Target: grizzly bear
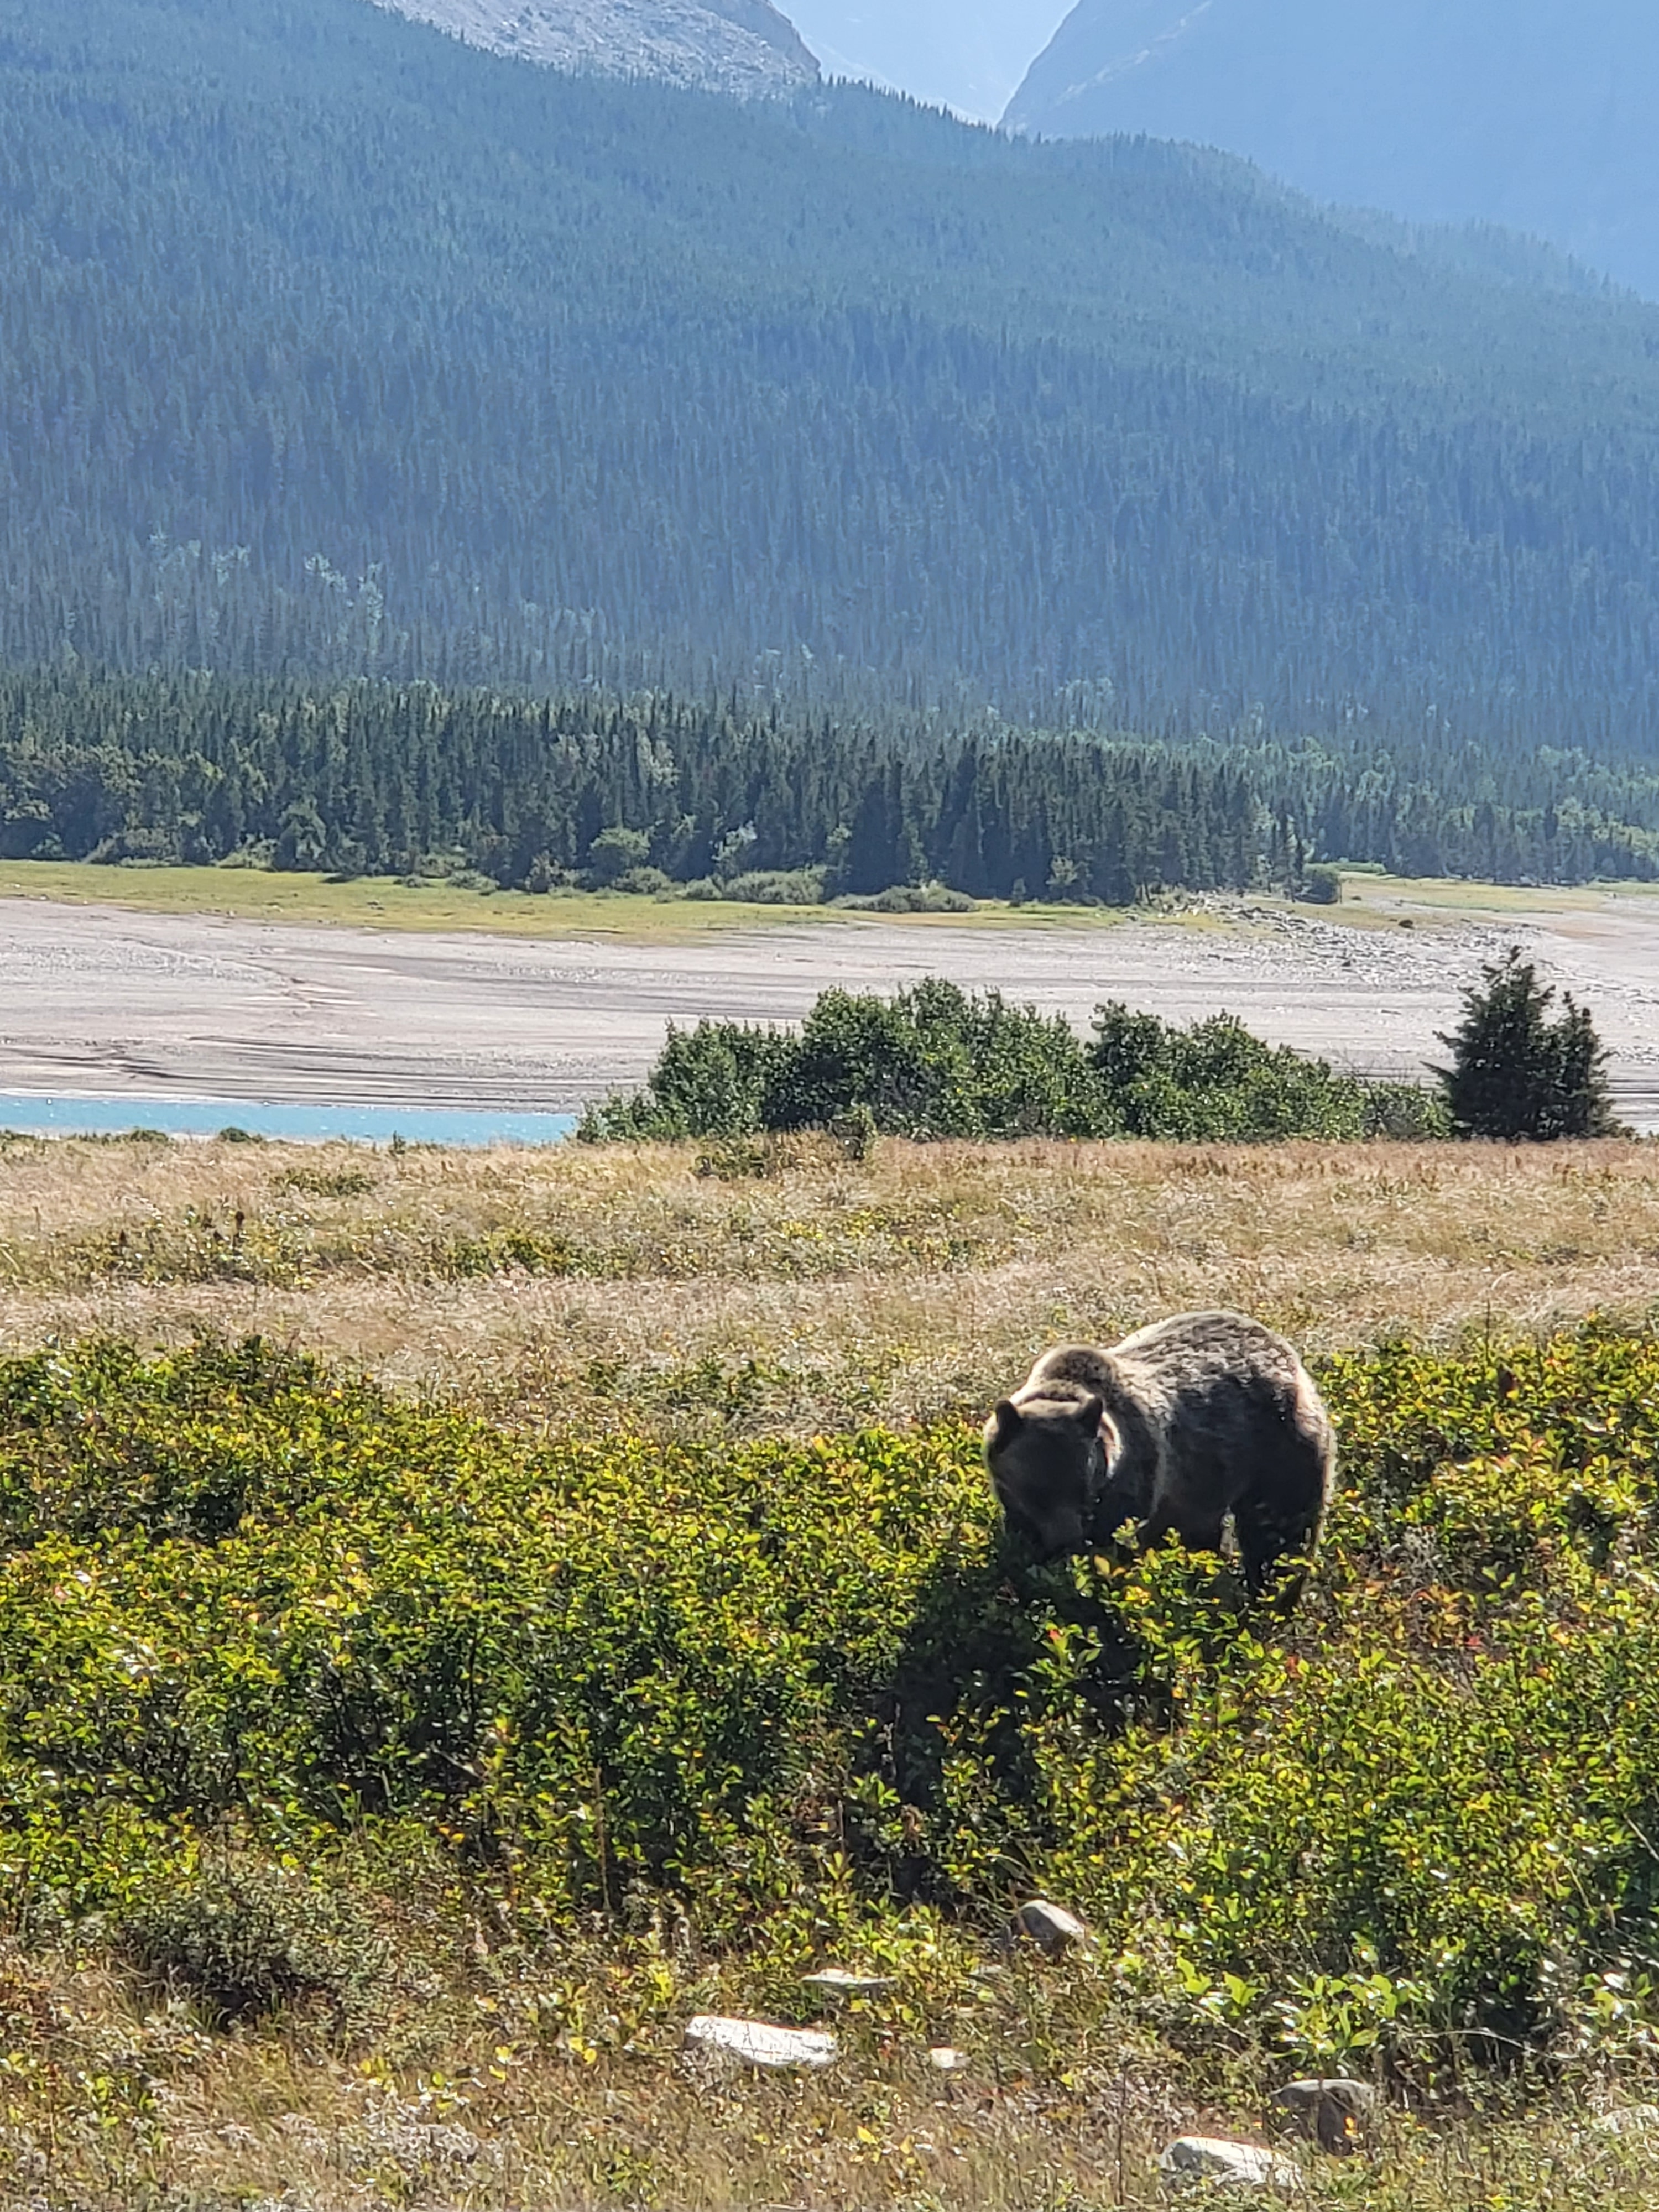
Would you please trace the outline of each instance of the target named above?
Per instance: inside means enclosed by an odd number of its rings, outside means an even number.
[[[1315,1553],[1333,1491],[1336,1462],[1334,1429],[1315,1385],[1291,1346],[1261,1325],[1238,1314],[1221,1311],[1182,1315],[1144,1328],[1109,1350],[1065,1346],[1043,1355],[1019,1393],[999,1405],[985,1429],[986,1463],[1009,1529],[1046,1559],[1104,1543],[1129,1520],[1143,1549],[1173,1534],[1193,1550],[1219,1550],[1230,1516],[1249,1590],[1259,1595],[1281,1557]]]

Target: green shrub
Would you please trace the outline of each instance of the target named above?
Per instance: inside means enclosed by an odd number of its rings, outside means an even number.
[[[951,984],[931,979],[888,1000],[838,991],[824,994],[808,1015],[791,1055],[775,1068],[760,1103],[764,1127],[784,1129],[830,1128],[864,1107],[881,1132],[908,1136],[988,1138],[1042,1134],[1084,1136],[1103,1133],[1080,1047],[1065,1019],[1012,1006],[995,993],[971,997]]]
[[[789,871],[764,871],[744,872],[711,887],[709,895],[728,902],[798,907],[817,907],[824,902],[827,872],[822,868],[805,868]]]
[[[696,1171],[700,1178],[729,1183],[765,1180],[777,1175],[793,1162],[791,1152],[775,1139],[736,1137],[716,1139],[698,1155]]]
[[[644,867],[649,860],[650,838],[646,832],[619,827],[610,827],[598,834],[589,848],[588,860],[595,883],[602,888],[615,885],[632,871]]]
[[[1424,1139],[1448,1134],[1446,1115],[1435,1093],[1411,1085],[1380,1085],[1337,1074],[1326,1064],[1261,1042],[1227,1016],[1183,1030],[1115,1005],[1101,1009],[1092,1044],[1085,1048],[1064,1018],[1010,1005],[997,992],[969,995],[950,983],[930,979],[889,1000],[836,990],[821,996],[797,1035],[713,1021],[671,1036],[643,1092],[592,1109],[579,1132],[587,1140],[751,1136],[765,1132],[836,1128],[861,1113],[874,1132],[922,1139],[1099,1138],[1123,1135],[1171,1140],[1255,1141],[1284,1137]]]
[[[665,872],[659,868],[645,866],[628,869],[611,881],[609,887],[617,894],[632,896],[662,898],[678,896],[678,887]]]
[[[581,1271],[582,1255],[567,1237],[528,1229],[497,1230],[482,1235],[438,1240],[428,1249],[430,1271],[441,1279],[467,1280],[489,1278],[516,1272],[537,1277],[562,1277]]]
[[[392,1944],[349,1894],[335,1882],[313,1880],[252,1856],[212,1860],[128,1910],[115,1930],[118,1947],[141,1974],[192,1999],[216,2023],[228,2024],[323,2005],[336,2028],[362,2024],[381,2001],[392,1972]]]
[[[704,1023],[690,1032],[672,1032],[643,1094],[597,1109],[585,1119],[580,1133],[587,1139],[712,1137],[834,1127],[864,1111],[877,1131],[929,1138],[1102,1133],[1082,1049],[1065,1021],[1009,1006],[996,993],[972,998],[949,984],[930,980],[891,1000],[833,990],[818,1000],[798,1036],[724,1023]]]
[[[204,1344],[185,1354],[147,1363],[129,1345],[93,1340],[68,1355],[53,1350],[0,1364],[0,1547],[20,1553],[58,1537],[89,1540],[127,1533],[212,1540],[235,1529],[273,1459],[279,1460],[303,1431],[310,1465],[327,1465],[350,1450],[364,1402],[355,1384],[327,1379],[310,1361],[276,1358],[258,1342],[235,1346]]]
[[[704,1022],[688,1032],[672,1028],[644,1091],[590,1109],[579,1126],[578,1136],[585,1141],[747,1135],[763,1127],[763,1103],[775,1074],[796,1050],[792,1040],[777,1032],[745,1024]]]
[[[1337,905],[1341,903],[1343,890],[1341,870],[1329,864],[1315,863],[1304,870],[1300,896],[1308,903],[1321,905]]]
[[[1178,1551],[1013,1572],[1002,1555],[971,1427],[762,1444],[538,1443],[434,1407],[415,1407],[258,1345],[146,1360],[99,1345],[0,1364],[0,1480],[8,1541],[0,1576],[0,1835],[24,1925],[109,1916],[131,1954],[223,2012],[369,2002],[380,1956],[363,1921],[275,1863],[328,1864],[348,1837],[394,1864],[410,1834],[544,1925],[667,1890],[710,1944],[815,1947],[824,1915],[844,1930],[942,1912],[994,1929],[1014,1887],[1049,1888],[1091,1919],[1115,1985],[1174,2039],[1247,2034],[1306,2066],[1402,2056],[1437,2037],[1461,2055],[1550,2045],[1622,1973],[1626,2002],[1659,2029],[1649,1959],[1659,1887],[1659,1341],[1593,1328],[1540,1346],[1444,1355],[1397,1346],[1327,1364],[1346,1482],[1309,1597],[1288,1623],[1247,1613],[1226,1571]],[[203,1836],[246,1838],[228,1865],[204,1858]]]
[[[878,892],[863,895],[846,894],[836,900],[836,906],[848,910],[890,914],[960,914],[975,912],[977,902],[970,896],[935,882],[921,885],[895,885]]]
[[[307,1195],[327,1199],[349,1199],[370,1194],[377,1187],[377,1177],[363,1169],[317,1170],[297,1168],[287,1170],[278,1178],[278,1186]]]
[[[357,2024],[375,2009],[392,1976],[392,1943],[337,1881],[310,1881],[289,1869],[249,1855],[211,1859],[128,1910],[115,1929],[115,1943],[140,1974],[188,1997],[222,2025],[324,2005],[337,2029]]]
[[[1117,1131],[1139,1138],[1178,1141],[1265,1141],[1300,1136],[1351,1141],[1379,1136],[1423,1140],[1448,1134],[1446,1118],[1434,1093],[1416,1085],[1375,1083],[1337,1073],[1325,1062],[1265,1043],[1231,1016],[1216,1016],[1184,1030],[1114,1003],[1100,1010],[1089,1060],[1105,1094],[1107,1113]]]

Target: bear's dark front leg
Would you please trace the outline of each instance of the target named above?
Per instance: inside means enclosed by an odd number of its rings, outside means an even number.
[[[1246,1586],[1251,1599],[1260,1598],[1274,1577],[1280,1562],[1289,1556],[1306,1552],[1316,1524],[1310,1520],[1287,1523],[1286,1519],[1247,1501],[1235,1509],[1234,1522]],[[1292,1600],[1305,1580],[1310,1563],[1304,1557],[1300,1571],[1290,1587]]]
[[[1165,1503],[1156,1505],[1148,1517],[1139,1524],[1135,1534],[1135,1546],[1139,1552],[1155,1548],[1177,1530],[1176,1516],[1170,1505]]]
[[[1158,1502],[1136,1533],[1136,1547],[1142,1552],[1156,1547],[1171,1535],[1177,1536],[1188,1551],[1220,1553],[1223,1543],[1223,1517],[1208,1512],[1200,1513],[1173,1498]]]

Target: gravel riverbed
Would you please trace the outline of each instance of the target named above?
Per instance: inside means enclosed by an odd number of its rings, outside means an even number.
[[[12,899],[0,904],[0,1091],[566,1110],[641,1077],[669,1027],[709,1016],[770,1021],[795,1018],[830,985],[888,990],[933,973],[1064,1013],[1081,1025],[1109,998],[1184,1022],[1225,1009],[1262,1035],[1365,1073],[1420,1073],[1482,963],[1515,941],[1589,1006],[1610,1048],[1621,1111],[1640,1127],[1659,1131],[1659,899],[1590,893],[1524,911],[1452,911],[1378,899],[1348,921],[1264,902],[1214,900],[1188,917],[1136,916],[1115,925],[963,927],[842,919],[690,937],[673,943],[530,939],[293,927]]]

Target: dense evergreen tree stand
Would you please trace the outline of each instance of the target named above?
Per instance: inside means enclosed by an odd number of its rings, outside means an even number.
[[[927,711],[845,714],[651,692],[628,696],[350,681],[310,683],[164,673],[125,677],[0,670],[0,858],[212,864],[237,855],[276,867],[352,874],[470,873],[489,884],[544,891],[576,878],[648,893],[672,885],[793,902],[939,882],[970,896],[1127,904],[1152,891],[1302,888],[1312,850],[1409,872],[1559,882],[1659,874],[1659,770],[1601,768],[1544,753],[1499,764],[1478,754],[1236,741],[1227,744],[1016,730],[984,715],[948,724]]]

